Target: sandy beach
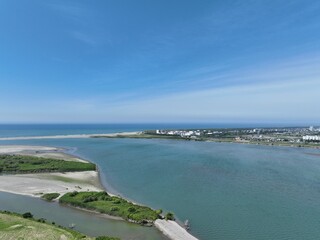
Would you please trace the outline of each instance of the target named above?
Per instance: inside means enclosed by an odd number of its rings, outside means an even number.
[[[57,173],[50,173],[28,174],[4,175],[0,176],[0,191],[3,191],[18,194],[26,195],[36,197],[41,197],[42,194],[56,192],[62,195],[68,192],[77,191],[103,191],[103,189],[99,187],[97,180],[98,180],[98,176],[97,172],[93,171],[88,171],[84,172],[79,172]]]
[[[56,151],[60,150],[60,149],[53,147],[37,146],[33,146],[15,145],[10,145],[6,146],[0,146],[0,154],[17,154],[25,152],[29,152],[46,151]]]
[[[71,191],[103,191],[104,189],[100,183],[98,171],[84,171],[82,172],[52,173],[17,174],[4,175],[0,175],[0,191],[8,192],[36,197],[41,197],[42,194],[54,192],[60,193],[61,195]],[[0,154],[9,154],[26,155],[40,157],[48,157],[56,159],[62,159],[66,161],[77,161],[86,162],[86,161],[71,155],[64,153],[62,148],[39,146],[9,145],[11,146],[0,146]]]

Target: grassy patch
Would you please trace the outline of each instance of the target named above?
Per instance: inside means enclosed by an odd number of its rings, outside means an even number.
[[[48,201],[51,201],[59,197],[61,195],[58,193],[46,193],[48,194],[44,194],[41,198],[42,198]]]
[[[40,239],[45,239],[49,240],[58,239],[66,239],[70,240],[79,239],[93,240],[95,238],[90,238],[78,232],[65,228],[46,223],[44,220],[38,221],[32,218],[24,218],[18,214],[7,212],[0,212],[0,239],[12,240],[21,239],[27,240]]]
[[[96,240],[121,240],[118,238],[113,237],[99,236],[101,237],[97,237]]]
[[[81,240],[79,239],[88,240],[120,240],[120,238],[116,238],[112,237],[104,236],[93,238],[87,236],[74,230],[53,224],[47,223],[45,219],[23,218],[23,216],[19,214],[6,211],[0,211],[0,239],[13,240],[21,239],[26,240],[42,239],[51,240],[59,240],[63,239],[68,240]]]
[[[0,155],[0,173],[28,173],[51,172],[66,172],[81,171],[85,171],[96,170],[95,164],[91,163],[68,161],[61,160],[49,158],[35,157],[31,156],[11,155]]]
[[[59,201],[60,203],[67,204],[78,207],[96,211],[102,213],[108,214],[114,216],[118,216],[126,220],[141,224],[148,224],[156,220],[159,216],[159,211],[155,211],[148,207],[136,205],[121,198],[113,196],[109,196],[106,192],[73,192],[71,193],[67,193],[60,198]]]

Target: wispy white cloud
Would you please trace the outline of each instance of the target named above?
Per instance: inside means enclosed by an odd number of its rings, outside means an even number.
[[[97,43],[97,37],[93,34],[92,25],[91,28],[88,24],[88,19],[94,17],[90,10],[87,6],[82,5],[80,2],[74,3],[67,2],[63,1],[64,2],[59,2],[51,3],[47,4],[48,7],[61,14],[64,19],[69,19],[70,25],[68,26],[69,30],[69,35],[74,39],[81,42],[94,47]]]
[[[320,119],[320,113],[317,109],[319,104],[317,100],[319,96],[320,82],[318,79],[308,79],[304,81],[288,81],[284,82],[260,83],[209,89],[161,96],[142,100],[121,101],[114,103],[112,95],[107,99],[91,99],[67,100],[58,102],[51,102],[49,105],[51,114],[43,114],[43,110],[47,104],[34,103],[31,111],[27,109],[21,109],[20,114],[25,114],[38,121],[69,122],[145,122],[240,122],[274,122],[300,124],[317,124],[317,119]],[[13,116],[11,113],[7,116]],[[7,109],[8,113],[11,109]],[[5,111],[3,116],[6,116]]]
[[[206,89],[198,89],[166,94],[159,94],[155,91],[153,95],[149,95],[139,99],[131,96],[114,94],[107,97],[99,96],[98,98],[84,99],[66,102],[60,102],[60,107],[64,105],[64,115],[71,121],[72,116],[68,116],[68,112],[73,112],[84,121],[92,121],[96,119],[109,122],[124,121],[131,122],[148,121],[155,122],[159,121],[174,122],[219,122],[223,121],[232,122],[276,122],[304,124],[315,123],[320,117],[318,109],[318,100],[320,86],[319,63],[318,58],[305,58],[305,60],[298,59],[282,63],[278,62],[271,66],[250,71],[245,71],[241,74],[246,73],[248,78],[264,80],[244,83],[243,84],[214,87]]]
[[[146,101],[133,102],[125,104],[121,107],[114,108],[113,114],[123,114],[141,120],[146,116],[150,118],[167,121],[217,121],[221,120],[232,121],[258,121],[307,122],[320,118],[320,113],[316,110],[318,107],[317,98],[319,94],[320,82],[316,80],[311,81],[299,82],[272,83],[268,83],[220,88],[178,94],[160,97]]]
[[[63,14],[63,16],[71,19],[78,22],[82,22],[83,17],[88,16],[88,9],[85,7],[80,4],[82,3],[73,4],[69,2],[63,1],[64,2],[59,1],[61,2],[47,3],[47,5],[48,7],[62,14]]]
[[[87,34],[83,32],[77,31],[72,31],[71,34],[71,36],[77,40],[78,40],[86,44],[93,46],[97,44],[97,42],[95,38],[91,35]]]

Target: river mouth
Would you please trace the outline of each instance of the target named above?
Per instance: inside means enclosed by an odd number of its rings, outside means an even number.
[[[6,141],[2,144],[41,145],[77,149],[74,153],[82,158],[87,159],[97,164],[101,173],[101,180],[108,191],[152,208],[173,211],[180,221],[190,220],[192,234],[204,240],[219,239],[238,240],[253,239],[258,240],[275,239],[312,240],[317,239],[320,234],[319,222],[320,216],[320,184],[319,175],[320,171],[319,150],[315,149],[306,149],[235,144],[165,140],[139,139],[45,139],[44,140]]]

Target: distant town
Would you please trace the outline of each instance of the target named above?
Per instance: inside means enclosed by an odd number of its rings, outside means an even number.
[[[207,141],[228,142],[251,143],[273,145],[283,145],[304,146],[316,147],[320,146],[320,127],[309,126],[311,127],[295,127],[273,128],[260,128],[226,129],[189,129],[167,130],[148,130],[143,132],[143,135],[154,135],[154,137],[160,137],[190,140]]]

